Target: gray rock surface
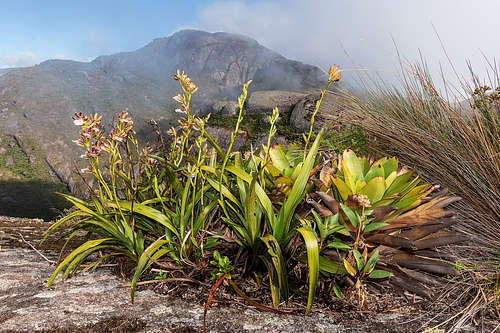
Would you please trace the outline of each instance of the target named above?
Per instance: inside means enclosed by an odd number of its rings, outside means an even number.
[[[310,125],[310,120],[315,109],[317,100],[318,101],[321,94],[317,93],[308,95],[301,99],[294,107],[290,119],[290,125],[299,131],[305,131],[309,129]],[[316,116],[314,125],[316,129],[322,128],[337,117],[341,113],[344,108],[342,104],[343,102],[341,97],[331,93],[326,93]]]
[[[271,138],[271,146],[277,145],[278,144],[287,147],[289,143],[285,137],[283,136],[276,135]],[[262,135],[256,139],[254,146],[254,148],[260,148],[263,146],[261,145],[267,146],[268,136],[267,134],[264,134]]]
[[[121,331],[154,332],[200,332],[203,320],[203,306],[186,302],[180,298],[157,294],[150,289],[137,292],[134,304],[130,303],[129,288],[118,288],[122,281],[105,269],[99,269],[91,274],[80,274],[64,283],[57,283],[51,288],[44,287],[43,283],[50,275],[53,268],[32,250],[5,249],[0,252],[0,259],[2,270],[0,274],[0,332],[30,332],[63,329],[70,331],[85,330],[91,331],[99,327]],[[325,314],[318,314],[305,318],[295,315],[277,317],[273,314],[261,313],[238,307],[217,307],[209,310],[207,320],[208,332],[288,332],[291,327],[300,326],[298,332],[305,331],[341,332],[340,327]]]
[[[215,113],[219,113],[223,115],[235,115],[239,113],[239,107],[237,102],[235,101],[224,101],[216,100],[212,105],[212,109],[211,111]]]
[[[295,105],[299,101],[307,94],[292,91],[270,90],[263,91],[254,91],[247,100],[246,107],[248,114],[258,115],[271,114],[274,107],[278,107],[279,113],[289,112]]]
[[[150,288],[139,287],[134,304],[130,303],[129,288],[120,286],[130,281],[122,279],[113,273],[113,267],[101,267],[90,273],[80,273],[63,283],[58,280],[48,289],[44,284],[55,269],[51,262],[57,259],[56,249],[63,245],[52,239],[42,249],[37,245],[47,226],[43,221],[0,217],[0,332],[177,332],[201,332],[203,321],[203,305],[210,289],[210,285],[194,286],[180,294],[174,292],[156,293]],[[207,317],[207,332],[355,332],[422,332],[421,323],[413,313],[402,314],[397,312],[380,313],[364,312],[337,313],[314,307],[310,315],[304,316],[301,308],[295,310],[294,314],[280,315],[255,310],[238,297],[217,291],[214,302],[219,305],[210,308]],[[69,244],[70,249],[76,247],[78,242]],[[172,291],[176,289],[175,285],[166,289]]]

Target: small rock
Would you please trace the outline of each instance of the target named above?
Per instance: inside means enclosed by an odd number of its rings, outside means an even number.
[[[276,135],[271,138],[271,146],[277,145],[278,144],[287,147],[289,143],[288,143],[287,139],[284,136],[280,136]],[[254,148],[261,148],[263,144],[265,147],[267,144],[268,138],[268,134],[263,134],[255,141]]]
[[[298,131],[307,131],[310,127],[310,121],[315,109],[317,101],[319,100],[320,95],[319,94],[311,94],[304,97],[294,106],[290,119],[290,125]],[[342,100],[340,96],[335,95],[332,93],[327,93],[324,97],[317,114],[315,118],[314,129],[320,129],[326,125],[338,116],[343,109]]]
[[[222,114],[223,115],[234,115],[238,114],[239,110],[238,102],[234,101],[215,101],[212,106],[213,112]]]
[[[230,143],[231,134],[234,130],[221,127],[213,127],[207,127],[206,130],[218,144],[223,150],[228,148]],[[234,143],[232,147],[232,151],[238,151],[241,147],[245,145],[249,138],[248,132],[240,130],[240,131],[236,137]]]
[[[263,91],[257,91],[253,92],[247,101],[247,112],[250,114],[271,114],[274,107],[278,107],[280,114],[290,111],[298,101],[302,99],[306,95],[302,93],[294,92],[290,91],[270,90]]]

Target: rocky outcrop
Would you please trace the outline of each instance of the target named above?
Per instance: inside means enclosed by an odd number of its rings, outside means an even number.
[[[272,90],[267,90],[263,91],[254,91],[248,99],[246,104],[247,114],[256,115],[260,116],[272,113],[273,108],[278,107],[279,112],[282,113],[291,111],[295,104],[303,98],[307,94],[292,91]]]
[[[290,119],[290,125],[298,131],[307,131],[310,127],[310,121],[315,109],[317,101],[319,100],[320,94],[314,94],[308,95],[303,98],[294,106]],[[315,118],[314,127],[317,129],[324,127],[334,120],[340,113],[343,109],[343,101],[341,97],[332,93],[326,93]]]

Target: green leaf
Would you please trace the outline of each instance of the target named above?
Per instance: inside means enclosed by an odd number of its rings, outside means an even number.
[[[307,183],[309,179],[310,173],[314,166],[315,159],[319,148],[320,141],[322,136],[323,130],[321,130],[318,134],[308,153],[300,172],[288,196],[280,210],[279,217],[275,222],[273,230],[273,235],[280,243],[288,233],[290,229],[290,223],[297,207],[304,197]]]
[[[255,173],[251,182],[246,196],[245,205],[245,219],[244,223],[250,237],[251,241],[250,247],[253,247],[257,240],[259,236],[260,228],[260,221],[257,220],[256,207],[256,193],[255,188],[257,176]]]
[[[175,192],[178,197],[181,197],[183,192],[183,185],[177,176],[177,174],[169,167],[165,169],[168,176],[169,185],[173,188]]]
[[[390,186],[391,186],[393,182],[397,177],[397,171],[394,171],[386,177],[385,178],[385,186],[387,190]]]
[[[432,187],[430,184],[424,184],[417,186],[412,189],[408,191],[405,189],[402,194],[404,194],[403,195],[400,200],[403,200],[411,197],[418,196],[422,197],[427,195]]]
[[[95,218],[97,220],[101,223],[93,223],[98,225],[104,229],[118,239],[125,241],[127,240],[122,233],[118,230],[116,226],[112,221],[97,213],[84,201],[75,197],[69,195],[63,194],[59,194],[72,203],[80,210]]]
[[[375,222],[367,225],[366,226],[364,230],[364,232],[370,232],[378,229],[388,225],[388,223],[379,222]]]
[[[350,246],[339,241],[331,241],[333,242],[328,242],[327,247],[330,248],[334,248],[346,250],[350,250],[351,247]]]
[[[189,190],[192,184],[191,178],[187,177],[187,181],[184,185],[183,193],[181,199],[181,205],[180,210],[181,208],[180,217],[180,229],[179,227],[180,238],[183,239],[186,233],[186,224],[188,216],[186,216],[186,205],[189,193]]]
[[[274,309],[278,309],[280,301],[281,291],[280,293],[279,279],[278,274],[275,269],[271,259],[269,257],[265,256],[261,258],[266,266],[268,273],[269,283],[271,294]]]
[[[109,247],[109,245],[98,245],[100,246],[95,246],[88,249],[82,252],[71,261],[67,266],[65,271],[61,277],[61,280],[65,280],[69,274],[76,271],[82,262],[84,260],[91,254],[96,251]]]
[[[45,241],[47,237],[51,234],[59,227],[66,222],[72,219],[73,218],[80,216],[89,216],[89,214],[85,212],[80,211],[76,211],[72,213],[71,213],[52,224],[47,230],[44,234],[42,241],[39,243],[41,244]]]
[[[336,226],[338,226],[339,213],[335,214],[336,215],[326,217],[325,222],[329,227]]]
[[[269,257],[277,277],[278,282],[279,294],[283,296],[286,302],[288,299],[288,281],[287,274],[286,263],[283,257],[280,246],[277,240],[271,235],[264,236],[260,238],[266,245],[268,249],[267,254]],[[273,303],[276,309],[279,304],[279,299],[273,299]]]
[[[379,251],[377,248],[368,260],[364,268],[364,272],[369,274],[370,273],[372,272],[375,267],[378,260],[379,255]]]
[[[192,233],[192,234],[197,235],[200,229],[204,226],[205,218],[207,218],[212,211],[214,210],[217,205],[218,201],[214,199],[212,199],[209,203],[209,204],[204,206],[203,208],[203,212],[197,216],[196,221],[195,219],[194,229]]]
[[[290,166],[289,162],[281,146],[282,145],[275,145],[270,149],[269,154],[273,163],[280,171],[284,176],[289,177],[292,175],[294,169]]]
[[[161,204],[163,208],[163,210],[167,210],[166,206],[165,206],[163,198],[161,195],[159,187],[158,182],[157,176],[155,175],[152,180],[153,180],[152,185],[157,198]]]
[[[169,242],[170,241],[158,239],[150,245],[148,247],[142,254],[139,259],[137,263],[136,269],[131,283],[131,287],[130,292],[132,303],[134,302],[135,292],[136,288],[136,284],[139,277],[144,271],[146,269],[156,260],[170,251],[166,249],[162,249],[158,250],[161,246]]]
[[[349,188],[343,180],[337,177],[333,177],[333,175],[331,178],[337,189],[342,198],[343,201],[346,201],[349,195],[353,194],[351,188]]]
[[[238,189],[240,196],[240,202],[245,202],[246,200],[247,187],[245,183],[241,178],[237,177],[236,176],[236,180]],[[235,166],[240,167],[241,167],[241,153],[239,152],[235,152],[234,155],[234,160]]]
[[[309,271],[309,288],[308,299],[307,304],[306,315],[310,312],[315,295],[317,285],[318,281],[319,271],[319,254],[318,241],[315,233],[304,227],[302,227],[297,229],[300,233],[304,239],[305,244],[307,252],[307,259]]]
[[[408,182],[413,173],[413,171],[410,171],[403,173],[396,177],[392,182],[390,186],[386,189],[385,196],[387,197],[397,193],[401,193],[409,183]]]
[[[323,225],[323,221],[320,215],[313,209],[311,212],[314,218],[316,223],[319,225]],[[326,219],[325,222],[326,224]]]
[[[384,169],[381,164],[374,164],[369,170],[365,176],[365,180],[368,184],[373,178],[378,177],[384,177]]]
[[[207,131],[203,130],[202,132],[205,137],[215,150],[219,156],[220,158],[224,158],[225,154],[224,153],[220,147],[211,136]]]
[[[343,299],[343,295],[338,285],[336,284],[334,284],[333,289],[334,292],[337,297],[337,298],[342,299]]]
[[[212,177],[207,177],[206,179],[213,188],[218,191],[220,189],[224,197],[225,197],[231,201],[236,204],[241,208],[240,202],[237,199],[229,190],[225,185],[222,185],[222,187],[218,181],[211,178]]]
[[[54,280],[61,270],[73,260],[76,256],[85,251],[91,248],[97,247],[98,246],[102,243],[113,239],[111,238],[101,238],[103,239],[91,240],[90,240],[86,242],[81,245],[67,256],[64,261],[60,263],[49,279],[46,283],[47,288],[48,287],[52,284]]]
[[[346,274],[347,272],[343,266],[339,263],[331,260],[323,256],[319,256],[319,263],[320,271],[325,272],[331,274]]]
[[[357,270],[360,271],[362,270],[365,264],[363,258],[361,254],[358,250],[354,249],[353,250],[353,254],[356,262]]]
[[[390,177],[389,176],[390,174],[398,170],[398,159],[395,157],[391,157],[393,158],[386,158],[383,162],[384,174],[384,178]]]
[[[348,207],[342,203],[340,203],[340,205],[343,211],[346,215],[353,226],[354,227],[356,228],[358,225],[360,221],[359,218],[359,216]]]
[[[389,277],[393,276],[393,274],[387,271],[383,270],[374,270],[369,274],[369,278],[380,279]]]
[[[275,223],[275,216],[271,200],[269,198],[266,193],[258,183],[256,183],[255,188],[257,197],[263,208],[266,214],[270,227],[274,227]],[[242,169],[233,165],[228,165],[226,168],[227,171],[232,173],[245,181],[250,184],[252,180],[252,176]]]
[[[348,181],[346,176],[346,182],[350,183],[352,189],[354,186],[359,179],[364,179],[362,172],[362,168],[361,164],[354,151],[348,149],[343,152],[342,161],[342,165],[344,174],[345,176],[347,172],[352,180]]]
[[[371,203],[376,203],[377,201],[381,200],[384,195],[386,189],[385,188],[385,181],[383,177],[378,176],[369,181],[359,192],[361,194],[367,195]]]
[[[169,229],[173,233],[179,237],[178,231],[167,216],[160,211],[153,208],[136,202],[132,203],[131,201],[117,201],[122,210],[131,211],[133,208],[133,212],[147,217],[161,224]],[[113,207],[117,208],[117,204],[114,202],[107,202],[107,205]]]
[[[363,175],[366,175],[370,168],[370,163],[369,158],[365,157],[358,157],[358,159],[360,163]]]

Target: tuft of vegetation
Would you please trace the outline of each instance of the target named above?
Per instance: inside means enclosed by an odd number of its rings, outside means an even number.
[[[153,267],[160,267],[164,273],[170,270],[189,270],[192,277],[207,278],[207,267],[216,266],[210,277],[214,282],[205,307],[205,314],[216,290],[225,281],[245,300],[260,309],[280,314],[279,306],[293,294],[306,299],[305,312],[311,311],[320,283],[332,286],[332,295],[326,296],[350,299],[347,295],[357,295],[363,307],[364,284],[383,281],[414,292],[415,286],[407,282],[409,278],[422,280],[422,273],[402,270],[403,262],[414,259],[412,268],[419,269],[438,275],[449,274],[454,268],[445,261],[433,258],[434,270],[429,269],[429,261],[419,259],[424,254],[437,253],[434,248],[461,240],[454,234],[445,236],[437,231],[447,226],[445,219],[453,216],[443,208],[454,199],[428,197],[434,188],[413,175],[411,171],[399,167],[396,158],[386,158],[376,161],[357,156],[351,149],[338,156],[324,153],[320,148],[324,132],[313,133],[314,118],[320,106],[324,89],[313,114],[309,131],[301,136],[302,142],[285,148],[271,145],[272,137],[278,133],[280,114],[276,107],[268,118],[267,145],[244,154],[232,151],[235,138],[245,122],[245,102],[250,82],[246,83],[238,100],[239,111],[227,150],[223,150],[205,130],[208,119],[195,116],[190,111],[190,100],[198,87],[182,72],[178,71],[174,76],[182,92],[173,99],[179,103],[179,126],[168,130],[169,138],[164,138],[156,122],[151,121],[159,143],[159,147],[141,146],[135,138],[132,119],[123,111],[108,136],[102,132],[99,115],[74,114],[74,124],[80,127],[80,138],[74,142],[83,148],[85,165],[81,172],[93,176],[95,186],[89,186],[90,201],[84,201],[68,195],[64,195],[77,209],[54,224],[47,230],[47,236],[59,228],[68,228],[70,238],[83,230],[93,236],[71,251],[58,265],[46,285],[52,284],[61,271],[63,279],[75,273],[82,267],[87,270],[109,257],[123,257],[133,264],[131,294],[133,301],[137,282],[143,273]],[[248,298],[235,283],[250,276],[270,289],[272,308]],[[334,66],[330,69],[327,87],[341,78],[340,70]],[[86,263],[91,254],[100,254],[93,263]],[[423,281],[434,281],[431,274]]]

